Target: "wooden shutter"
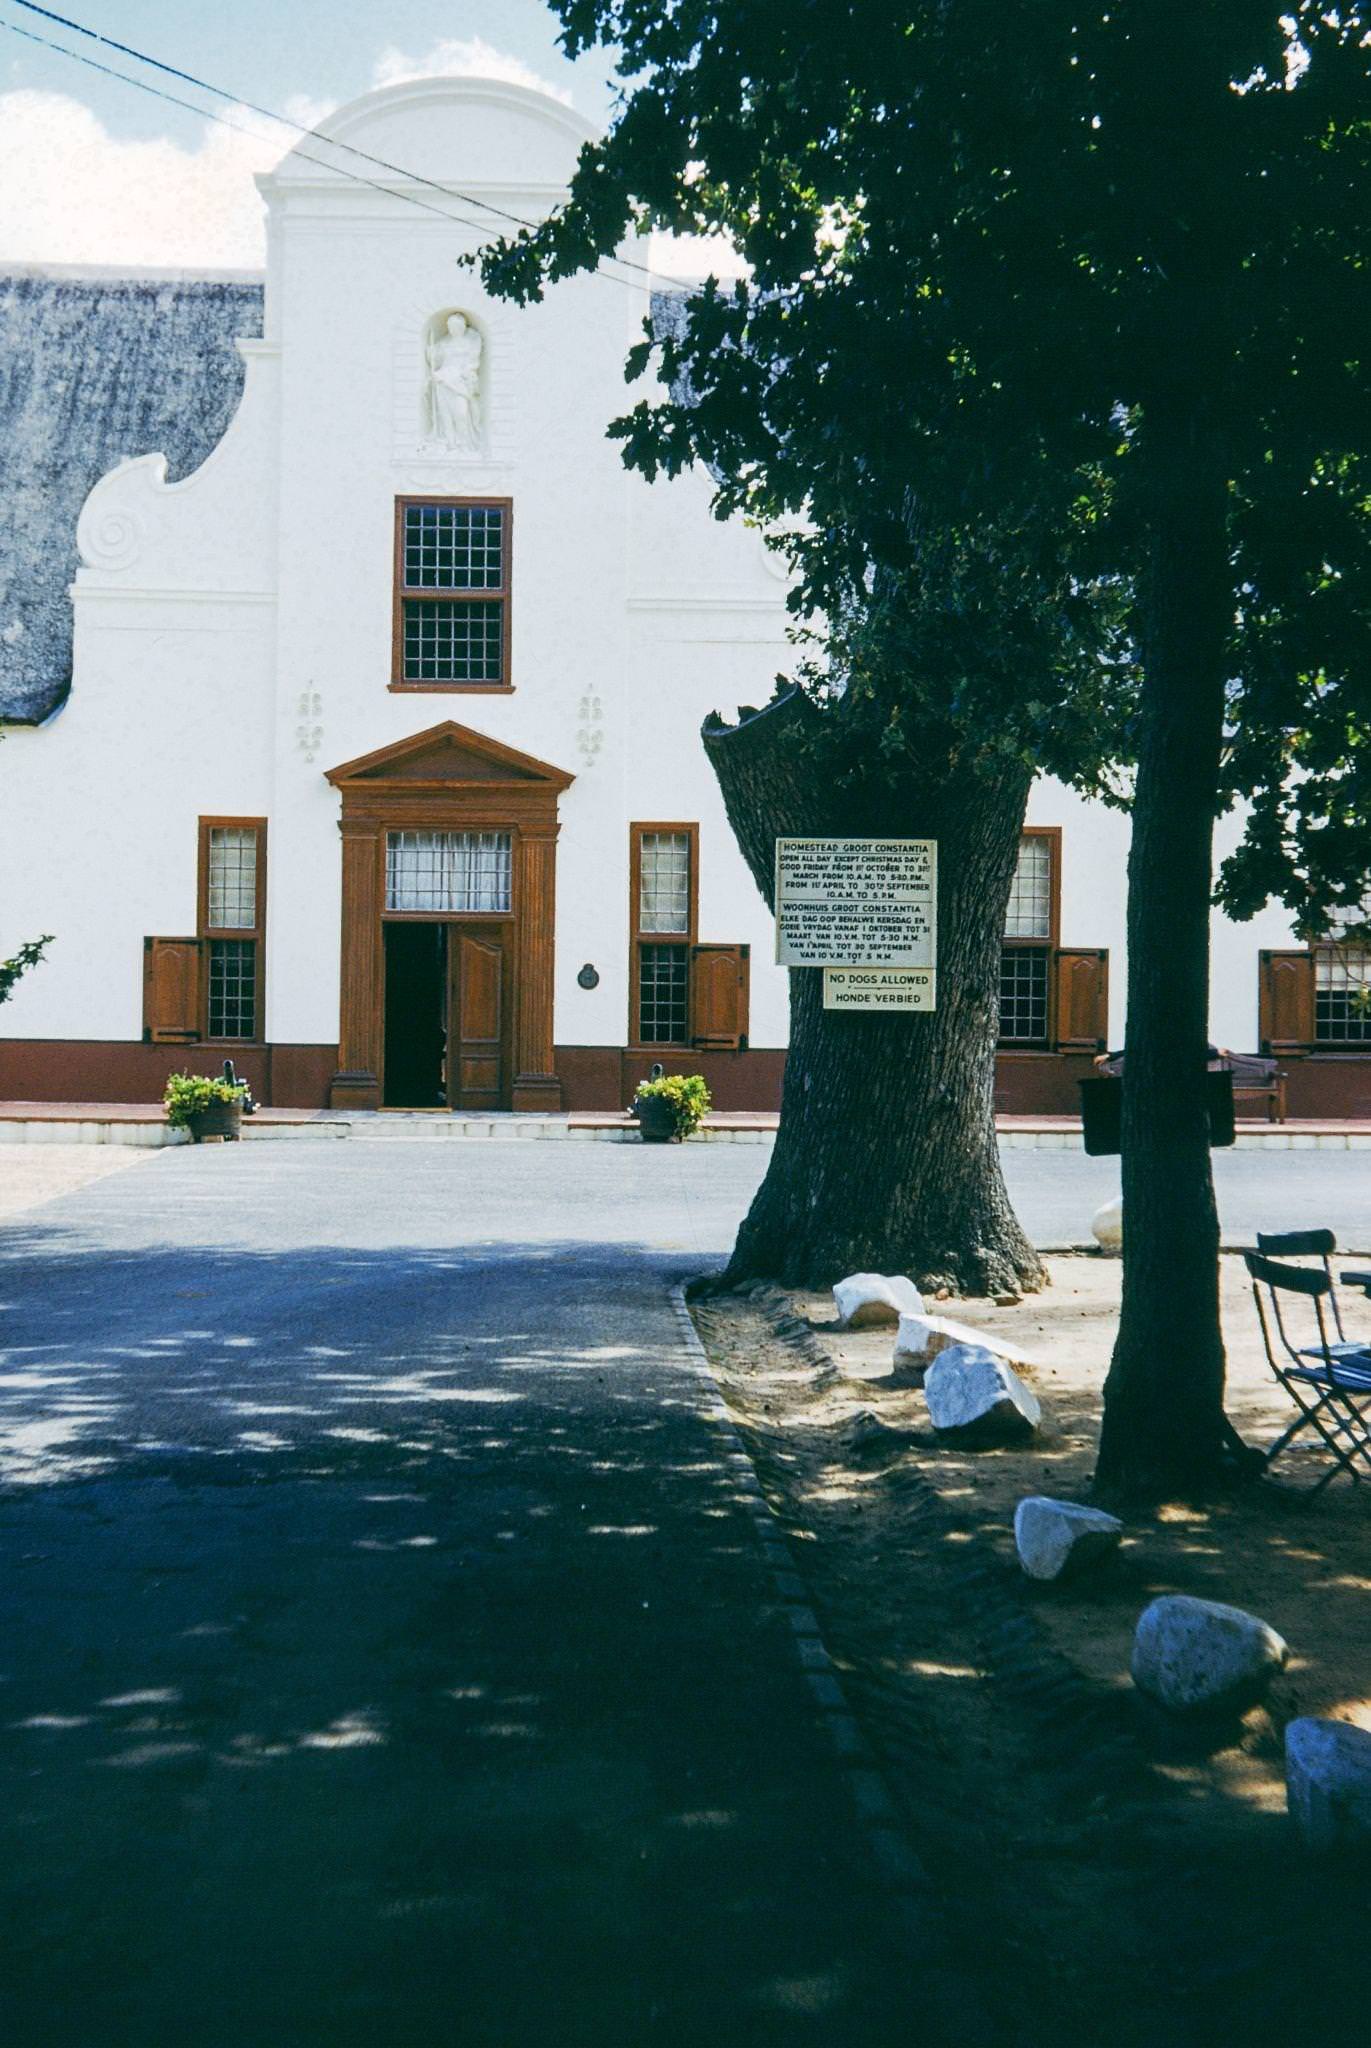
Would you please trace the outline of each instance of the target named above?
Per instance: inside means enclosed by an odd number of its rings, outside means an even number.
[[[1315,1037],[1315,965],[1313,953],[1306,951],[1261,951],[1259,971],[1259,1037],[1263,1048],[1275,1054],[1312,1045]]]
[[[742,1049],[746,1046],[749,1023],[750,948],[746,945],[704,944],[691,948],[691,1044],[706,1050]]]
[[[144,939],[144,1038],[153,1042],[188,1042],[198,1040],[201,1034],[201,961],[204,942],[197,938],[148,938]]]
[[[1105,1048],[1107,1039],[1108,953],[1106,949],[1059,949],[1055,956],[1055,1040],[1058,1051],[1094,1053]]]

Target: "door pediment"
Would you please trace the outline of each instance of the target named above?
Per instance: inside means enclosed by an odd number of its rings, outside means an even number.
[[[494,784],[555,796],[572,783],[574,775],[449,720],[438,725],[326,771],[326,779],[337,787],[360,791],[377,788],[446,790],[471,789],[489,790]]]

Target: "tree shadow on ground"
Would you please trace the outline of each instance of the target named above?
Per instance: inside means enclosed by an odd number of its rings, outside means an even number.
[[[905,2036],[907,1989],[890,1978],[887,1905],[800,1683],[787,1624],[762,1575],[754,1534],[662,1294],[672,1261],[641,1247],[543,1243],[451,1250],[93,1249],[78,1233],[47,1227],[6,1232],[0,1275],[0,1630],[7,1647],[0,1687],[0,1905],[9,2011],[26,2042],[356,2044],[438,2037],[503,2042],[893,2040]]]

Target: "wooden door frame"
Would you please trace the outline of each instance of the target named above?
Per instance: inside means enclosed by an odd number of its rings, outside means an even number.
[[[559,799],[574,777],[451,721],[326,771],[341,797],[342,901],[339,1067],[330,1088],[330,1107],[379,1109],[384,1042],[384,922],[428,914],[385,911],[386,834],[398,830],[509,831],[513,843],[510,913],[451,913],[440,921],[465,924],[500,923],[512,931],[512,1034],[510,1098],[514,1110],[555,1112],[561,1109],[561,1085],[555,1070],[553,1027],[555,873]]]

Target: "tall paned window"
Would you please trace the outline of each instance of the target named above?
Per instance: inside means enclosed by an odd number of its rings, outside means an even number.
[[[631,827],[631,988],[630,1041],[639,1046],[686,1046],[690,1041],[691,955],[696,936],[698,827],[693,824],[641,825]]]
[[[200,825],[199,890],[199,923],[204,955],[203,992],[205,1037],[210,1040],[252,1042],[261,1037],[263,1016],[264,938],[266,892],[266,824],[264,820],[202,819]]]
[[[504,691],[512,687],[509,670],[512,510],[509,500],[482,501],[426,498],[397,500],[392,688],[418,690]]]
[[[1057,828],[1030,829],[1022,835],[1007,910],[1001,958],[999,1000],[999,1038],[1004,1046],[1045,1047],[1050,1043],[1052,962],[1058,927],[1060,834]]]
[[[1327,1045],[1360,1046],[1371,1044],[1371,947],[1334,940],[1314,946],[1314,1043]]]

